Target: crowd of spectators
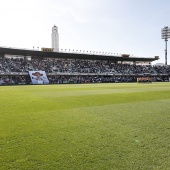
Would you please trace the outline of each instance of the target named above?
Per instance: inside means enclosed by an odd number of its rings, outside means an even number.
[[[1,76],[0,77],[0,85],[20,85],[31,84],[31,80],[29,76],[6,76],[8,75],[4,76],[5,75]]]
[[[155,69],[158,74],[170,74],[170,65],[166,65],[160,66],[161,65],[157,65],[153,67]]]
[[[157,67],[153,67],[150,65],[144,65],[126,64],[116,63],[112,61],[93,60],[73,59],[45,59],[41,60],[37,59],[28,60],[21,58],[5,58],[2,60],[1,58],[0,63],[0,72],[26,72],[36,70],[34,71],[42,70],[47,72],[45,73],[103,73],[124,74],[153,74],[157,71],[159,72],[163,72],[170,73],[170,69],[164,68],[161,69]]]
[[[135,76],[140,74],[146,75],[151,74],[149,75],[155,74],[159,75],[160,74],[165,74],[170,75],[170,66],[161,66],[141,65],[122,63],[117,63],[112,61],[94,60],[72,59],[53,59],[49,58],[43,59],[35,59],[29,60],[22,58],[0,58],[0,72],[5,74],[0,76],[0,85],[7,84],[31,84],[31,80],[30,80],[28,72],[31,71],[45,71],[49,80],[51,84],[72,83],[86,83],[115,82],[132,82],[137,80]],[[14,76],[8,75],[12,72],[13,73],[19,73],[22,75]],[[160,80],[164,80],[160,76],[159,77]],[[82,73],[85,75],[77,75]],[[65,72],[65,75],[60,74]]]
[[[48,76],[48,77],[50,84],[72,84],[89,83],[109,83],[128,82],[132,82],[136,81],[136,78],[132,76],[129,77],[129,76],[93,76],[86,75],[80,76],[74,76],[62,75],[58,75],[56,76]],[[0,85],[17,85],[32,84],[29,76],[0,76]]]
[[[135,77],[121,76],[96,76],[98,75],[94,76],[89,76],[90,75],[86,76],[48,76],[48,78],[51,84],[56,84],[73,83],[104,83],[115,82],[113,83],[120,82],[133,82],[135,79]]]
[[[0,58],[0,72],[5,72],[9,71],[8,68],[8,66],[6,60],[2,60],[2,58]]]

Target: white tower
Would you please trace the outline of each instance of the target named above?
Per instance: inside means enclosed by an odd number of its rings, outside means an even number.
[[[54,52],[58,52],[59,50],[59,40],[58,27],[54,25],[52,28],[51,41],[52,39],[52,47],[54,51]]]

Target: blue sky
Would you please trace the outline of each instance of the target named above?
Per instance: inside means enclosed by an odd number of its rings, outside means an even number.
[[[165,42],[161,38],[161,29],[165,26],[170,26],[170,0],[14,0],[1,0],[0,3],[1,10],[0,11],[0,46],[16,47],[21,48],[33,48],[33,46],[41,48],[42,47],[51,47],[51,29],[54,24],[59,27],[59,42],[60,49],[64,49],[109,52],[121,54],[128,54],[139,57],[149,57],[160,56],[159,64],[165,62],[164,56]],[[170,42],[168,42],[168,65],[170,62]]]

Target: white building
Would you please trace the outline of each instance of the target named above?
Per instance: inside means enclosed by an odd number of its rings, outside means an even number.
[[[51,41],[52,39],[52,47],[54,52],[58,52],[59,50],[59,40],[58,27],[54,25],[52,28]]]

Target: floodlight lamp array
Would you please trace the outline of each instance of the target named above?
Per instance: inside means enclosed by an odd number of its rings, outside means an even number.
[[[162,39],[166,39],[170,38],[170,28],[169,27],[165,27],[161,30],[162,34]]]

